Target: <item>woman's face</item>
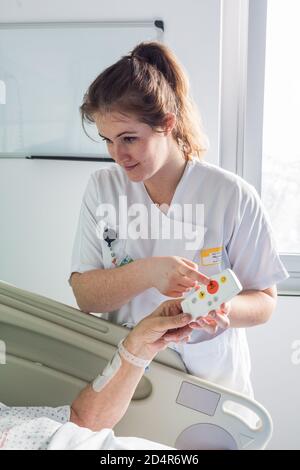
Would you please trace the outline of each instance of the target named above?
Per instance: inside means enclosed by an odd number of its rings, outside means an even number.
[[[154,132],[150,126],[139,121],[133,117],[119,112],[113,112],[104,114],[97,113],[94,117],[100,137],[106,141],[109,154],[116,163],[123,167],[126,172],[129,179],[136,182],[148,180],[162,168],[168,160],[170,153],[171,140],[174,144],[170,131],[161,133]]]

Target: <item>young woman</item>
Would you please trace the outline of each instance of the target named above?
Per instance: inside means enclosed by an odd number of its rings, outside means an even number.
[[[190,323],[194,330],[188,343],[174,345],[190,373],[251,395],[249,352],[244,328],[267,322],[276,306],[276,283],[287,278],[287,273],[277,253],[268,217],[254,188],[237,175],[203,161],[203,155],[206,149],[206,139],[201,127],[201,122],[189,93],[188,78],[175,56],[166,46],[156,42],[138,44],[132,52],[102,72],[89,87],[81,107],[83,121],[96,124],[100,136],[106,141],[109,153],[117,165],[96,171],[91,177],[84,195],[74,248],[70,282],[79,306],[85,312],[109,312],[107,318],[117,323],[132,326],[148,314],[167,297],[180,297],[198,282],[207,284],[210,276],[230,267],[242,283],[243,291],[216,311],[211,311],[207,317]],[[171,235],[164,229],[172,223]]]

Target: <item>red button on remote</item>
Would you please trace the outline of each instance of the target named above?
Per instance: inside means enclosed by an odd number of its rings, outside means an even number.
[[[207,286],[207,290],[210,294],[214,294],[218,291],[219,287],[219,285],[217,281],[213,280],[211,280],[209,284]]]

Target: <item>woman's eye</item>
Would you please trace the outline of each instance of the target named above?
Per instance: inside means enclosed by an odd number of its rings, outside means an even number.
[[[124,137],[124,141],[128,143],[132,143],[135,139],[136,141],[136,137]]]
[[[136,137],[125,137],[123,138],[124,142],[129,143],[131,143],[137,139]],[[107,142],[105,143],[110,144],[113,143],[109,140],[105,138],[102,138],[102,141]]]

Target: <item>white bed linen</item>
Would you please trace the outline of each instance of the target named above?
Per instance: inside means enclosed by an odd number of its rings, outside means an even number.
[[[148,440],[134,437],[116,437],[112,429],[104,429],[98,432],[94,432],[89,429],[80,427],[73,423],[69,422],[70,412],[70,406],[64,406],[55,408],[49,407],[8,407],[0,402],[0,450],[9,450],[13,449],[24,450],[75,450],[79,449],[96,450],[104,450],[171,449],[171,448]]]

